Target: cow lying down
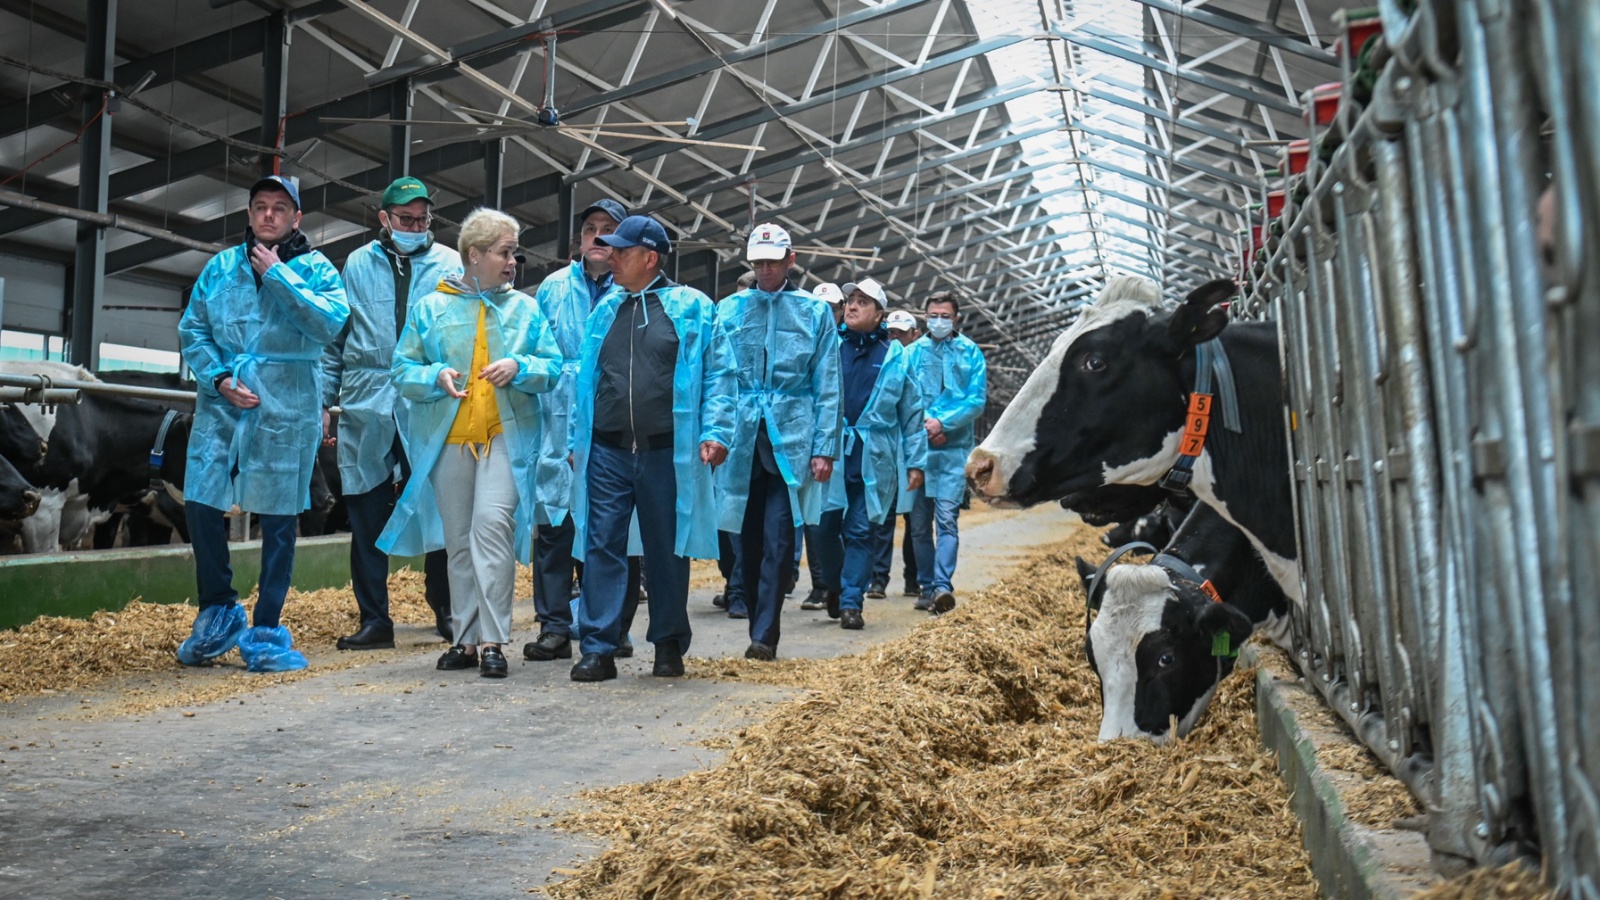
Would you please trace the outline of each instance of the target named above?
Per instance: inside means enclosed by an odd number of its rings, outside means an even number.
[[[1093,619],[1086,632],[1086,652],[1100,681],[1102,701],[1101,741],[1134,736],[1161,742],[1192,730],[1210,703],[1221,680],[1232,672],[1238,648],[1258,629],[1287,650],[1289,600],[1257,555],[1247,537],[1208,505],[1197,505],[1165,549],[1146,565],[1119,563],[1097,569],[1079,557],[1076,562]]]

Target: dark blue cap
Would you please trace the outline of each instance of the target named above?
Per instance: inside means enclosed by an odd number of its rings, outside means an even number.
[[[580,228],[590,214],[596,212],[603,212],[619,224],[629,217],[628,210],[619,202],[613,199],[606,198],[597,201],[586,208],[577,216],[577,222]]]
[[[616,248],[643,246],[664,255],[670,252],[671,244],[664,228],[653,219],[645,216],[629,216],[621,221],[616,230],[610,235],[597,237],[597,242]]]
[[[252,201],[256,194],[265,189],[279,190],[288,193],[297,210],[301,209],[301,202],[297,187],[294,180],[280,175],[268,175],[261,178],[251,186],[249,196]]]

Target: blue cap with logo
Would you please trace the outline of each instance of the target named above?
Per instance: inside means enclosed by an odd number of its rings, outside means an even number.
[[[619,224],[628,218],[628,211],[621,203],[616,200],[608,198],[603,198],[590,205],[577,215],[577,222],[580,228],[589,215],[596,212],[603,212]]]
[[[650,217],[642,216],[630,216],[623,219],[612,234],[596,238],[597,242],[616,248],[643,246],[664,255],[670,252],[671,243],[663,226]]]
[[[265,175],[250,186],[249,197],[252,201],[258,192],[269,189],[286,192],[294,203],[296,210],[302,209],[297,184],[297,179],[278,175]]]

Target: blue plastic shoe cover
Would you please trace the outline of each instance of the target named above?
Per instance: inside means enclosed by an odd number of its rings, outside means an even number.
[[[205,607],[200,610],[193,624],[190,637],[180,644],[177,653],[180,663],[187,666],[197,666],[221,656],[237,645],[248,626],[247,614],[238,603]]]
[[[280,625],[275,627],[259,626],[251,628],[239,638],[239,649],[249,672],[284,672],[306,669],[309,663],[302,654],[292,648],[292,636],[286,627]]]

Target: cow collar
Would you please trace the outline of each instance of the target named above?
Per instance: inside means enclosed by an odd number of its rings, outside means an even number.
[[[1100,609],[1105,593],[1105,574],[1122,557],[1133,552],[1154,553],[1151,563],[1168,571],[1171,575],[1194,583],[1212,602],[1219,603],[1223,602],[1219,592],[1210,581],[1182,559],[1159,550],[1148,542],[1131,542],[1120,547],[1106,558],[1096,570],[1086,598],[1085,631],[1087,636],[1092,624],[1093,614]],[[1219,657],[1237,657],[1238,651],[1230,646],[1227,633],[1222,631],[1213,642],[1212,655]]]
[[[1241,432],[1236,389],[1226,350],[1219,337],[1196,345],[1196,363],[1195,386],[1190,395],[1178,459],[1159,483],[1164,488],[1175,493],[1186,493],[1193,476],[1193,467],[1204,449],[1213,404],[1212,381],[1214,376],[1222,405],[1224,425],[1229,431]]]
[[[1095,572],[1086,597],[1086,620],[1085,627],[1086,635],[1092,623],[1092,615],[1100,609],[1105,591],[1105,576],[1108,570],[1122,557],[1132,552],[1159,553],[1158,549],[1147,542],[1130,542],[1119,547],[1102,562]]]

